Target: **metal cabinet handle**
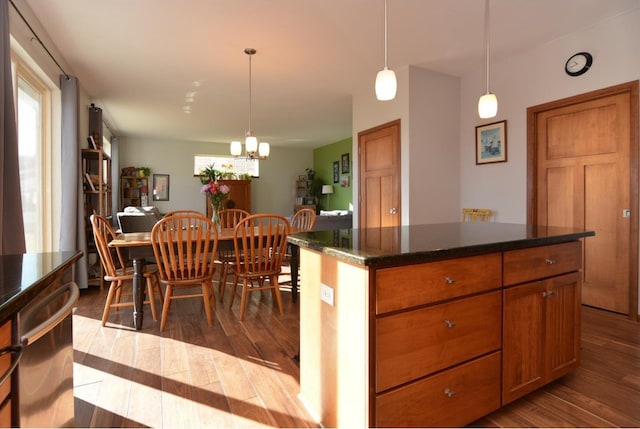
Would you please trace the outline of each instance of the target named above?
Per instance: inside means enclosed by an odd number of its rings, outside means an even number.
[[[390,207],[389,213],[392,214],[396,214],[397,212],[397,208],[393,207],[391,209]]]
[[[547,265],[554,265],[556,262],[556,260],[547,258],[545,261]]]
[[[5,373],[0,377],[0,385],[2,385],[11,375],[17,366],[22,356],[24,349],[23,345],[12,345],[0,349],[0,357],[8,353],[17,354],[12,363]]]
[[[444,323],[447,328],[451,328],[455,327],[456,323],[452,321],[447,319],[443,321],[445,322]]]
[[[444,393],[446,396],[450,398],[454,396],[456,393],[455,391],[447,387],[446,389],[445,387]]]
[[[456,280],[455,279],[448,276],[445,276],[445,281],[447,284],[451,284],[455,283]]]

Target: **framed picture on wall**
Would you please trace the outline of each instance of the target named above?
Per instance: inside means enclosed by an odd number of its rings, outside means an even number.
[[[339,183],[339,163],[340,162],[337,161],[333,162],[333,183]]]
[[[169,174],[153,174],[153,201],[169,201]]]
[[[341,155],[341,172],[342,174],[349,173],[350,171],[349,153],[346,153]]]
[[[497,122],[476,127],[476,164],[483,164],[501,162],[507,162],[507,156],[506,120]]]

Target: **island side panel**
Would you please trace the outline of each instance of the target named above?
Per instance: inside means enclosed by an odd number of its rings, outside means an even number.
[[[369,353],[369,271],[365,266],[355,265],[309,249],[300,248],[301,291],[300,301],[300,397],[311,413],[325,427],[368,427]],[[333,293],[333,306],[325,301],[331,301]]]

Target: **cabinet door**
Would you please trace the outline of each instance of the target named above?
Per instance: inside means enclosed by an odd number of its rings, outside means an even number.
[[[506,404],[542,386],[545,378],[543,349],[545,308],[546,281],[539,281],[503,290],[503,376],[502,405]]]
[[[581,319],[580,306],[581,302],[580,273],[576,272],[547,280],[546,297],[545,301],[546,309],[546,328],[545,333],[546,381],[549,382],[562,376],[578,366],[580,361]]]

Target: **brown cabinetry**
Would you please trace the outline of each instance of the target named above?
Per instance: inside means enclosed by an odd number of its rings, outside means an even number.
[[[377,270],[376,275],[376,298],[374,395],[372,401],[375,405],[375,426],[424,426],[463,425],[500,407],[500,364],[502,299],[501,294],[501,253]],[[496,378],[481,386],[475,383],[482,378],[494,373]],[[402,294],[398,293],[398,284],[408,287]],[[465,413],[456,412],[464,404]],[[438,404],[437,412],[432,404]]]
[[[0,427],[12,427],[11,394],[12,375],[11,374],[0,387]],[[0,349],[12,345],[12,339],[11,335],[12,325],[11,321],[6,321],[0,328]],[[8,353],[0,356],[0,374],[5,374],[12,364],[12,353]]]
[[[229,196],[225,203],[225,207],[240,209],[245,210],[251,213],[251,180],[218,180],[218,183],[226,185],[230,188]],[[208,197],[207,196],[206,205],[206,211],[207,217],[212,217],[212,208]]]
[[[579,272],[581,256],[581,245],[578,241],[563,244],[506,252],[504,256],[505,281],[515,279],[526,282],[504,289],[503,340],[503,384],[502,401],[505,405],[566,374],[580,364],[580,300],[581,276]]]
[[[408,258],[394,266],[392,257],[377,266],[359,265],[330,251],[304,246],[300,248],[301,274],[305,279],[305,292],[300,301],[300,394],[325,427],[426,427],[465,426],[522,396],[566,374],[580,364],[580,306],[582,242],[575,240],[514,250],[510,247],[483,254],[417,262]]]
[[[90,216],[95,213],[108,218],[112,217],[112,192],[111,177],[112,165],[110,157],[100,149],[81,149],[82,173],[84,180],[83,190],[85,214],[85,221],[88,253],[87,258],[88,264],[89,284],[96,284],[101,285],[103,276],[101,263],[97,253],[97,249],[94,240],[90,220]]]
[[[120,210],[122,210],[128,206],[149,206],[149,194],[148,177],[130,176],[120,176]]]

